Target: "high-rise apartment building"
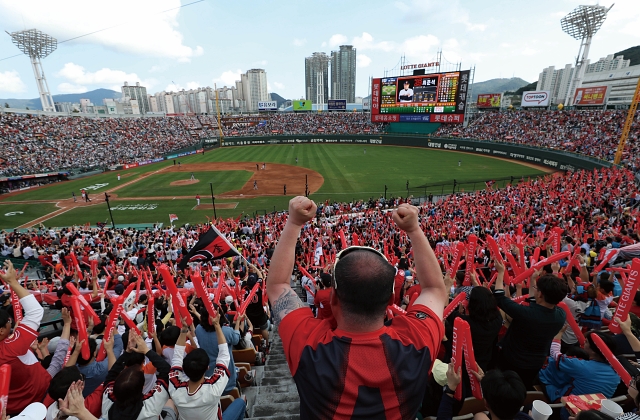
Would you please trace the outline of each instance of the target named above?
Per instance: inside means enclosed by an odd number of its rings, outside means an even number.
[[[323,52],[314,52],[311,57],[305,57],[305,96],[306,100],[311,100],[313,104],[322,103],[326,103],[329,98],[329,64],[332,59]]]
[[[129,86],[128,82],[124,81],[124,86],[121,87],[121,91],[123,96],[123,101],[128,102],[132,100],[136,100],[141,114],[146,114],[150,109],[146,87],[140,86],[140,82],[136,82],[136,86]]]
[[[250,69],[241,78],[243,92],[246,103],[247,111],[252,112],[258,112],[258,102],[263,101],[269,101],[270,97],[268,93],[267,84],[267,76],[264,69]]]
[[[540,73],[536,89],[550,91],[550,104],[556,104],[564,103],[566,98],[569,93],[569,86],[572,79],[575,68],[572,64],[567,64],[564,68],[556,70],[554,65],[546,68]],[[625,60],[623,56],[616,56],[610,55],[604,58],[600,58],[596,63],[586,63],[585,75],[599,72],[621,70],[630,66],[630,60]],[[575,90],[576,86],[572,90],[572,95]]]
[[[356,69],[356,49],[350,45],[341,45],[338,51],[331,51],[331,99],[346,99],[348,103],[355,103]]]

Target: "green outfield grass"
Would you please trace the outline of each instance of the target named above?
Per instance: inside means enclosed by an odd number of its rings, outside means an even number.
[[[199,193],[201,196],[210,195],[210,188],[209,183],[212,183],[216,194],[222,193],[239,189],[247,182],[252,175],[251,172],[239,170],[240,171],[220,171],[194,172],[194,176],[199,182],[194,184],[177,186],[170,186],[171,182],[190,179],[191,173],[183,172],[177,172],[161,173],[151,176],[122,188],[117,191],[118,197],[144,197],[167,196],[194,196]]]
[[[382,196],[386,184],[388,195],[406,195],[406,181],[413,188],[429,184],[452,183],[454,179],[458,181],[479,181],[475,188],[484,188],[484,181],[496,178],[529,176],[543,173],[535,169],[517,163],[478,155],[429,149],[387,146],[327,144],[297,144],[220,148],[203,154],[179,158],[182,164],[206,162],[262,162],[295,165],[306,168],[316,171],[324,177],[324,185],[310,197],[318,201],[364,199]],[[238,189],[250,178],[251,173],[246,171],[201,171],[194,174],[200,183],[176,187],[169,186],[170,182],[181,179],[189,179],[191,173],[177,172],[155,174],[114,192],[120,197],[140,197],[140,200],[112,201],[112,205],[158,204],[153,210],[115,210],[114,215],[115,223],[168,223],[168,213],[178,214],[180,224],[206,222],[205,215],[212,217],[214,210],[192,210],[196,200],[168,199],[175,196],[202,195],[202,205],[211,205],[208,182],[213,182],[215,193]],[[100,193],[172,164],[168,161],[119,172],[112,172],[29,191],[4,199],[12,201],[40,199],[65,199],[84,187],[107,184],[89,192]],[[235,217],[241,213],[252,214],[286,209],[289,197],[282,196],[234,200],[239,203],[234,210],[217,210],[218,217]],[[46,225],[63,226],[74,224],[102,222],[109,218],[106,205],[101,205],[72,210],[48,221]],[[27,212],[19,218],[2,218],[2,214],[13,210],[23,211],[20,205],[2,205],[9,209],[0,214],[0,227],[13,227],[28,221]],[[33,219],[54,210],[47,211],[39,203],[33,211]],[[143,197],[167,197],[167,200],[148,200]],[[439,188],[424,191],[439,193]],[[121,181],[117,181],[117,173],[122,175]],[[473,184],[463,186],[469,191]],[[300,178],[300,185],[304,186],[304,178]],[[228,201],[216,199],[216,204]]]
[[[43,203],[37,204],[16,204],[4,205],[0,204],[0,229],[8,229],[16,227],[45,215],[54,211],[57,209],[55,204]]]

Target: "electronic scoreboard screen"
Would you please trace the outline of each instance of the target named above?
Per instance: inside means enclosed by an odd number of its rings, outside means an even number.
[[[371,113],[373,122],[428,122],[459,123],[463,122],[467,101],[467,95],[469,84],[469,71],[452,72],[421,75],[379,78],[373,79],[372,90],[372,108]]]

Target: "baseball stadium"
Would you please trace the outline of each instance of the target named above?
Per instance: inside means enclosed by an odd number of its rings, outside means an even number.
[[[415,64],[401,63],[379,77],[370,77],[366,97],[355,98],[355,71],[372,63],[339,34],[331,36],[332,56],[317,52],[305,59],[306,98],[290,100],[267,94],[266,71],[251,68],[230,88],[168,89],[150,96],[140,82],[122,85],[122,98],[103,98],[103,105],[54,102],[40,63],[61,44],[115,28],[119,25],[60,41],[38,29],[7,31],[13,44],[32,61],[42,111],[5,104],[0,113],[0,415],[32,420],[242,420],[334,419],[471,420],[638,420],[640,337],[640,66],[615,55],[591,64],[587,58],[591,42],[613,6],[581,6],[561,19],[562,30],[582,43],[572,72],[544,68],[539,81],[510,91],[473,93],[476,68],[446,62],[442,51]],[[92,74],[72,62],[55,75],[80,75],[83,82],[102,78],[109,68]],[[354,39],[367,54],[389,47],[366,33]],[[188,66],[202,51],[196,49],[174,61]],[[193,5],[205,8],[198,0],[158,14]],[[302,47],[308,40],[295,38],[292,46]],[[398,11],[410,7],[395,1]]]

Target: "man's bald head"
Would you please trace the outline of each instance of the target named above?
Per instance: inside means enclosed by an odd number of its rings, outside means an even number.
[[[335,268],[335,277],[337,285],[336,294],[345,313],[361,316],[379,316],[384,313],[393,292],[395,269],[383,258],[374,251],[359,249],[350,252],[339,261]]]

